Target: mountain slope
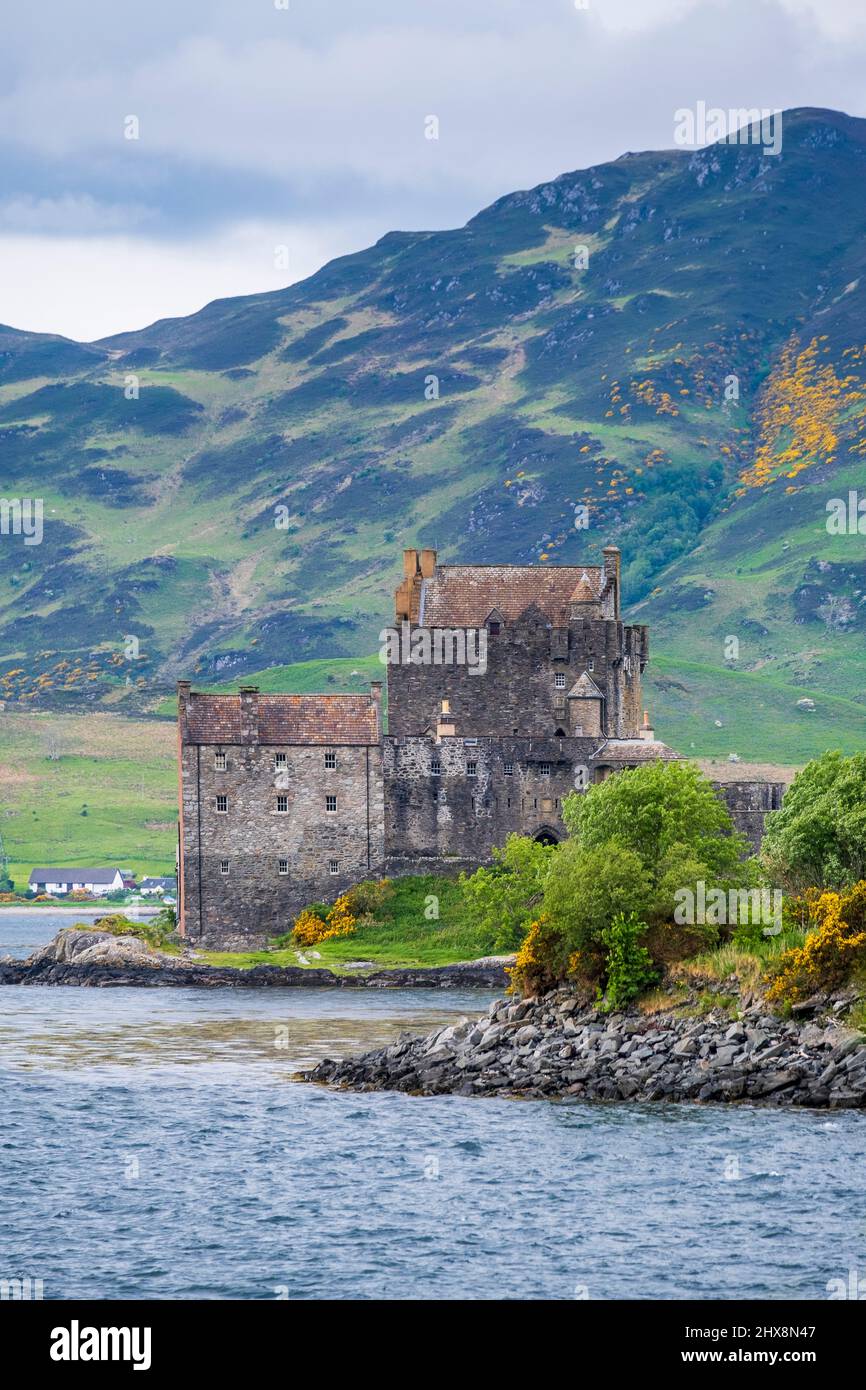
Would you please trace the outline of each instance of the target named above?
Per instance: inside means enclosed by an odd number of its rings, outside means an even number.
[[[89,702],[122,709],[146,709],[179,673],[210,681],[282,663],[370,652],[387,617],[403,545],[435,543],[446,560],[577,563],[614,538],[624,549],[627,596],[653,628],[653,651],[728,676],[768,671],[786,709],[801,688],[861,705],[866,564],[861,537],[828,535],[825,503],[864,480],[866,199],[866,122],[822,110],[786,112],[781,156],[743,145],[636,154],[503,198],[455,232],[396,233],[282,291],[213,303],[197,314],[87,345],[0,330],[0,434],[4,496],[45,498],[45,542],[0,541],[0,693],[35,705]],[[670,687],[658,689],[672,742],[688,720]],[[750,696],[733,696],[752,737]],[[575,506],[589,507],[589,528],[575,527]],[[780,727],[775,704],[763,724]]]

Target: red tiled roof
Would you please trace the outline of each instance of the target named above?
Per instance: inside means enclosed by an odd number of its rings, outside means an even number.
[[[605,575],[600,567],[472,566],[437,566],[434,577],[423,581],[419,622],[427,626],[482,626],[493,608],[499,609],[506,621],[513,621],[534,604],[553,625],[567,625],[573,595],[579,587],[591,589],[591,597],[600,597]]]
[[[264,693],[251,697],[258,702],[258,742],[268,745],[293,744],[375,745],[379,742],[378,706],[367,694],[298,695]],[[188,742],[202,744],[241,743],[241,697],[237,695],[215,695],[191,693],[188,706]]]

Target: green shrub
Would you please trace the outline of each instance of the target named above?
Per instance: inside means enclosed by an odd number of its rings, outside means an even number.
[[[480,868],[471,875],[461,874],[459,880],[467,923],[476,931],[486,951],[505,952],[517,949],[537,911],[555,851],[552,847],[541,844],[528,837],[512,834],[507,837],[504,848],[493,849],[493,866]]]
[[[635,913],[624,914],[620,911],[601,933],[601,940],[607,952],[606,973],[605,1008],[609,1010],[620,1008],[627,1004],[659,977],[648,951],[640,942],[648,929],[646,923],[639,920]]]

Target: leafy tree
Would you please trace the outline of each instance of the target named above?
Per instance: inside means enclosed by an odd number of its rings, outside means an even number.
[[[761,851],[761,859],[771,880],[787,891],[799,892],[808,887],[839,889],[853,885],[866,877],[866,752],[844,757],[839,751],[827,751],[799,772],[787,792],[781,809],[768,816]]]
[[[468,920],[478,932],[480,939],[489,942],[488,950],[509,951],[517,947],[535,915],[534,909],[540,901],[554,851],[553,847],[540,844],[528,837],[512,834],[507,837],[504,847],[493,849],[493,866],[480,868],[471,875],[461,874],[459,881]]]
[[[544,887],[542,912],[536,915],[532,955],[544,968],[524,971],[526,980],[572,977],[594,982],[609,974],[613,956],[630,979],[646,973],[649,956],[637,938],[646,930],[672,923],[677,890],[696,887],[702,880],[708,889],[749,886],[756,881],[755,865],[743,860],[748,841],[736,832],[726,807],[701,771],[687,762],[655,763],[619,774],[565,801],[562,815],[573,837],[555,850]],[[696,926],[708,945],[717,940],[717,928]]]
[[[600,942],[602,932],[617,913],[635,912],[642,915],[649,909],[652,893],[640,856],[613,840],[587,849],[578,841],[568,840],[557,850],[545,888],[543,907],[546,918],[564,938],[566,953],[588,949]]]
[[[584,794],[573,793],[563,802],[563,819],[574,838],[586,849],[597,848],[612,840],[637,854],[645,870],[655,883],[674,853],[688,856],[705,870],[707,878],[739,877],[747,838],[735,832],[728,810],[708,779],[692,763],[681,761],[663,763],[657,761],[638,768],[626,770],[593,786]]]

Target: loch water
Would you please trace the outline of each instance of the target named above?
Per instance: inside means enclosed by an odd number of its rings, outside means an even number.
[[[486,1008],[491,997],[468,991],[102,989],[0,987],[0,1179],[3,1195],[0,1278],[42,1279],[45,1298],[396,1299],[828,1298],[828,1284],[866,1270],[866,1205],[862,1196],[866,1117],[854,1112],[789,1111],[738,1106],[592,1105],[333,1092],[293,1081],[293,1073],[323,1057],[361,1050]],[[26,954],[64,923],[34,913],[0,914],[0,953]]]

